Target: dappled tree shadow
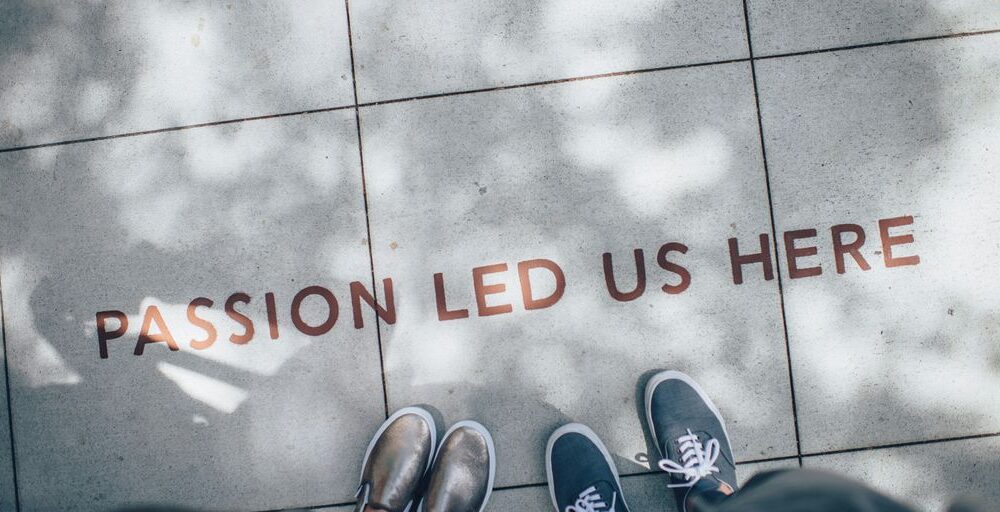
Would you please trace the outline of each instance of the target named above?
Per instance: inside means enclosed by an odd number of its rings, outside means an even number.
[[[479,419],[495,433],[500,461],[498,485],[543,483],[543,447],[550,430],[567,421],[589,422],[607,442],[623,474],[649,470],[638,454],[649,452],[635,407],[635,381],[651,367],[682,369],[701,381],[726,413],[738,461],[796,455],[777,281],[764,281],[755,269],[744,286],[731,284],[726,238],[748,244],[771,229],[749,62],[736,63],[361,108],[375,278],[394,278],[399,322],[381,326],[390,409],[421,401],[439,407],[443,420]],[[349,501],[365,441],[383,417],[378,345],[370,314],[362,331],[351,327],[347,282],[371,283],[353,110],[1,154],[0,222],[4,317],[22,504],[26,508],[94,509],[139,502],[192,504],[225,508],[306,506]],[[164,18],[193,25],[182,50],[209,47],[212,35],[198,35],[198,15],[155,2],[132,8],[16,2],[0,6],[5,76],[0,93],[0,147],[342,105],[349,87],[336,46],[302,49],[301,26],[329,21],[330,41],[347,35],[326,9],[312,21],[268,3],[211,27],[226,47],[251,50],[217,55],[186,71],[147,29]],[[820,315],[793,305],[799,292],[786,288],[796,386],[831,402],[798,403],[801,419],[825,407],[837,414],[841,432],[893,431],[894,442],[940,435],[941,417],[972,432],[997,420],[976,401],[935,403],[894,384],[912,358],[968,361],[971,346],[989,363],[975,373],[988,381],[1000,374],[1000,355],[988,337],[999,321],[965,276],[932,318],[893,317],[895,296],[872,291],[909,271],[877,268],[857,279],[828,276],[811,282],[809,293],[830,318],[862,318],[885,326],[872,347],[873,332],[828,340],[830,352],[796,348],[816,334],[802,321]],[[614,40],[596,23],[572,41],[546,31],[547,16],[564,4],[552,1],[501,13],[472,55],[446,65],[454,40],[445,34],[402,44],[400,65],[379,60],[365,35],[379,29],[415,34],[427,21],[423,13],[362,6],[358,65],[364,101],[469,88],[465,77],[487,77],[480,87],[690,62],[656,41]],[[967,136],[953,125],[932,46],[912,45],[892,65],[911,74],[885,80],[901,98],[923,98],[918,120],[903,100],[874,112],[852,111],[857,121],[901,127],[856,150],[914,194],[913,211],[895,211],[890,196],[870,196],[888,215],[953,212],[966,181],[914,183],[890,158],[920,142],[933,149]],[[146,305],[160,304],[168,321],[184,323],[184,306],[196,296],[211,297],[218,314],[226,296],[247,291],[258,336],[248,347],[172,353],[157,345],[138,358],[130,353]],[[496,301],[516,304],[511,315],[477,319],[468,273],[473,266],[543,257],[557,261],[567,273],[567,295],[550,310],[523,311],[514,275]],[[283,309],[299,289],[312,283],[329,286],[341,301],[341,318],[331,334],[313,339],[296,333],[285,316],[279,342],[266,339],[263,293],[273,291]],[[649,279],[646,294],[631,304],[615,303],[604,290],[600,256],[612,251],[620,283],[632,283],[631,250],[644,249]],[[239,390],[231,411],[211,406],[170,378],[179,367]],[[656,249],[668,240],[686,243],[690,252],[678,258],[694,275],[691,289],[668,296],[658,288],[676,277],[656,267]],[[132,324],[107,361],[98,359],[93,314],[104,309],[123,309]],[[803,228],[794,219],[825,212],[835,197],[800,204],[775,195],[777,230]],[[859,386],[831,385],[831,370],[848,349],[872,362]],[[450,307],[470,307],[473,319],[437,322],[431,274],[445,272]],[[666,3],[634,17],[642,33],[679,22],[682,3]],[[717,41],[707,60],[741,58],[746,40]],[[837,435],[815,441],[803,430],[804,450],[843,448]],[[925,269],[936,265],[928,231],[917,231]],[[830,78],[862,85],[873,79],[842,66]],[[856,197],[874,184],[859,179],[829,193]],[[856,127],[824,124],[829,141],[847,140]],[[867,211],[844,211],[833,222],[874,223]],[[243,29],[259,16],[278,18],[265,34]],[[779,186],[791,166],[771,160],[771,181]],[[555,68],[535,54],[541,45],[566,64]],[[890,17],[894,2],[869,4],[872,15]],[[407,73],[420,73],[417,90],[400,86]],[[885,410],[886,416],[852,415],[853,407]],[[761,105],[768,109],[767,77],[762,75]],[[821,161],[802,161],[801,172],[815,172]],[[622,52],[593,52],[593,40]],[[533,61],[520,69],[507,51]],[[943,186],[952,191],[938,199],[929,192]],[[228,17],[222,3],[204,9]],[[918,22],[934,26],[932,8]],[[383,17],[387,28],[362,25]],[[797,115],[777,120],[798,127]],[[927,470],[949,479],[945,467]],[[107,57],[117,44],[124,55]]]

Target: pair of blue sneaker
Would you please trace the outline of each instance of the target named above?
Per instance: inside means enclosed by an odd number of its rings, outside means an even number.
[[[660,457],[658,468],[666,472],[677,497],[679,510],[687,512],[693,499],[716,500],[737,490],[735,464],[724,422],[718,410],[702,389],[687,375],[674,371],[664,371],[653,376],[646,385],[645,394],[646,420]],[[546,451],[546,471],[552,500],[557,512],[628,512],[618,473],[609,453],[595,433],[582,424],[569,424],[558,429],[550,436]]]

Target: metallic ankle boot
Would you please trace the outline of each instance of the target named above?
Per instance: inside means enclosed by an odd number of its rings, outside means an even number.
[[[437,433],[433,418],[426,410],[416,407],[407,407],[396,412],[383,423],[368,446],[365,454],[360,484],[357,493],[358,500],[355,511],[375,510],[393,512],[411,512],[423,478],[431,465]]]
[[[472,421],[463,421],[456,424],[447,432],[436,453],[426,493],[419,506],[418,512],[481,512],[485,507],[491,493],[495,477],[496,459],[493,440],[489,432],[479,423]]]

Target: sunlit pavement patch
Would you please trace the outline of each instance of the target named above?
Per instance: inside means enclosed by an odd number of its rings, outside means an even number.
[[[0,89],[0,148],[83,138],[351,104],[353,97],[346,17],[343,3],[309,0],[292,3],[254,0],[250,2],[198,0],[186,3],[117,1],[100,3],[14,0],[0,5],[0,36],[4,44],[0,54],[5,80]]]
[[[930,2],[917,1],[815,0],[746,0],[755,56],[814,50],[829,48],[998,29],[1000,25],[1000,0]]]
[[[308,2],[69,3],[20,1],[0,3],[0,56],[7,81],[0,80],[0,251],[4,322],[14,443],[9,443],[7,409],[0,411],[0,512],[13,511],[15,470],[22,510],[109,508],[138,501],[238,510],[345,504],[351,500],[363,448],[386,411],[417,401],[436,408],[448,423],[471,417],[488,425],[497,440],[500,475],[490,510],[541,509],[548,505],[541,458],[547,433],[566,420],[590,423],[612,450],[634,507],[671,507],[662,475],[649,475],[636,386],[647,370],[672,367],[694,375],[723,409],[738,459],[743,480],[756,469],[797,466],[797,437],[807,466],[829,467],[929,505],[956,491],[994,495],[1000,410],[989,391],[999,386],[997,230],[1000,35],[967,32],[1000,30],[996,0],[925,2],[781,1],[621,2]],[[755,99],[762,109],[762,146]]]
[[[567,0],[501,0],[485,3],[454,1],[419,0],[402,3],[386,0],[368,0],[351,2],[353,43],[356,56],[359,99],[366,102],[615,72],[749,57],[741,3],[725,0],[701,0],[697,2],[665,2],[642,0],[606,2]]]
[[[0,202],[3,294],[20,498],[26,508],[51,510],[82,502],[100,508],[135,502],[180,503],[213,509],[275,508],[301,503],[343,503],[353,496],[363,446],[384,415],[376,331],[354,329],[346,312],[335,328],[324,332],[295,328],[289,311],[296,295],[308,285],[324,285],[342,295],[349,282],[370,276],[354,112],[339,112],[0,155],[4,176]],[[120,309],[129,322],[120,337],[106,340],[107,358],[100,358],[95,312]],[[198,308],[198,317],[215,325],[217,342],[201,351],[189,341],[204,341],[206,333],[187,317],[189,300],[200,295],[215,301],[215,308]],[[328,316],[323,299],[310,297],[294,309],[306,326],[320,327]],[[142,356],[133,355],[143,329],[153,338],[169,333],[180,350],[172,352],[164,341],[142,344]],[[266,293],[272,292],[282,316],[276,333],[269,332]],[[233,306],[241,318],[226,314],[224,304],[236,290],[250,299]],[[257,329],[252,339],[243,339],[249,320]]]
[[[728,414],[738,460],[796,454],[777,283],[765,280],[760,269],[747,270],[745,284],[733,285],[726,239],[754,240],[770,226],[748,64],[730,65],[366,108],[362,120],[376,275],[398,279],[398,320],[383,329],[389,408],[422,401],[439,408],[449,422],[471,416],[492,429],[498,444],[498,485],[544,482],[542,453],[547,435],[559,424],[570,420],[588,423],[603,437],[625,473],[641,470],[636,455],[647,452],[634,396],[642,373],[662,366],[695,374]],[[516,263],[542,257],[559,263],[565,273],[565,294],[547,309],[525,310]],[[648,276],[645,292],[632,300],[611,298],[604,278],[601,253],[612,252],[615,277],[621,290],[632,290],[636,282],[633,249],[645,249]],[[663,284],[678,285],[678,276],[656,265],[657,248],[669,241],[681,241],[691,248],[686,254],[670,254],[692,273],[691,287],[679,294],[664,293]],[[493,264],[485,282],[504,289],[488,297],[487,307],[510,303],[509,313],[482,315],[471,268]],[[434,302],[433,273],[442,273],[449,309],[469,309],[468,317],[439,322]],[[537,272],[536,296],[547,297],[556,286],[550,272]]]
[[[799,259],[800,265],[821,266],[821,276],[785,276],[785,301],[803,451],[812,452],[1000,431],[1000,402],[990,390],[1000,389],[997,328],[1000,323],[1000,275],[997,271],[1000,180],[1000,34],[954,39],[758,62],[764,133],[772,184],[776,226],[779,231],[819,227],[819,233],[796,241],[797,247],[817,247],[818,255]],[[830,227],[850,217],[876,219],[890,213],[911,215],[913,224],[891,228],[892,234],[913,240],[893,253],[893,257],[919,258],[919,263],[885,269],[886,253],[873,224],[865,225],[867,240],[859,250],[871,268],[848,259],[841,273],[831,263]]]

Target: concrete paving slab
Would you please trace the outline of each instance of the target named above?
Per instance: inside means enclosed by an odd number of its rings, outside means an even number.
[[[373,101],[622,71],[748,57],[743,7],[740,2],[713,0],[694,2],[661,2],[633,1],[617,2],[550,0],[510,0],[490,2],[442,1],[425,0],[401,3],[387,0],[351,1],[352,32],[360,101]]]
[[[803,452],[812,452],[951,437],[1000,431],[1000,402],[984,390],[1000,388],[1000,307],[997,236],[1000,212],[995,206],[1000,184],[1000,35],[987,35],[761,61],[757,69],[777,231],[811,230],[795,241],[797,278],[790,278],[786,244],[781,244],[785,300]],[[838,237],[844,273],[839,273],[832,229],[846,223]],[[855,254],[847,249],[855,243],[859,228],[866,238]]]
[[[755,56],[784,53],[961,33],[1000,29],[1000,0],[976,0],[941,2],[933,2],[926,0],[747,0],[751,32]]]
[[[438,408],[448,422],[474,417],[493,431],[498,451],[498,486],[544,482],[543,453],[548,435],[563,422],[578,421],[590,425],[606,442],[624,474],[646,469],[637,459],[649,450],[642,434],[640,377],[657,367],[684,370],[701,382],[728,417],[738,460],[795,454],[795,446],[777,285],[748,270],[745,284],[733,285],[726,239],[752,240],[770,228],[748,64],[739,63],[362,108],[362,121],[376,279],[392,277],[398,308],[395,324],[382,326],[390,409],[423,402]],[[529,303],[523,299],[517,262],[550,259],[564,276],[564,295],[546,308],[537,302],[558,290],[556,272],[542,268],[528,271]],[[636,288],[635,248],[642,249],[648,284],[644,292],[612,299],[603,269],[603,253],[608,253],[616,291],[624,294]],[[686,243],[687,253],[665,251],[663,259],[683,264],[691,282],[656,262],[660,248],[667,242]],[[441,273],[442,312],[438,311],[434,274]]]
[[[864,482],[911,505],[917,510],[940,512],[956,499],[974,499],[988,506],[995,506],[1000,500],[1000,491],[995,483],[1000,470],[1000,437],[994,437],[845,453],[805,458],[805,467],[827,469]]]
[[[168,503],[215,510],[262,509],[346,501],[353,498],[365,445],[385,416],[376,332],[352,327],[349,284],[356,279],[371,285],[354,111],[327,113],[0,154],[0,255],[15,437],[22,510],[110,509],[125,503]],[[330,290],[339,302],[339,320],[325,333],[331,310],[318,292],[294,298],[314,284]],[[104,323],[108,358],[101,358],[99,312],[115,310],[126,316],[127,330],[118,338],[120,318],[112,314]],[[192,308],[189,303],[200,296],[214,302]],[[169,350],[168,331],[179,350]]]
[[[0,417],[0,512],[12,512],[16,510],[14,471],[14,464],[11,446],[7,401],[8,397],[6,379],[0,382]],[[4,353],[0,351],[0,370],[3,370],[6,363]],[[0,349],[3,349],[3,326],[0,324]],[[2,297],[0,297],[0,307],[2,307]]]
[[[163,1],[61,2],[54,0],[14,0],[0,4],[0,63],[5,73],[0,85],[0,148],[26,145],[350,104],[354,103],[345,7],[343,3],[312,0],[291,3],[256,0],[248,2],[218,2],[203,0],[181,3]]]

